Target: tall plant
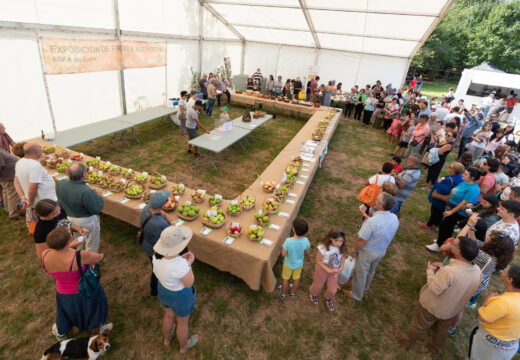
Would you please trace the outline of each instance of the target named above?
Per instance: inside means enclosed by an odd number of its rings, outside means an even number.
[[[193,68],[190,68],[191,74],[192,74],[191,85],[191,89],[192,91],[196,91],[198,82],[201,78],[201,73],[197,71],[194,71]]]

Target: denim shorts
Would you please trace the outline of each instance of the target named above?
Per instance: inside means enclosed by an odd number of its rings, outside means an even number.
[[[172,309],[175,314],[180,317],[185,317],[189,316],[196,306],[195,303],[196,291],[194,287],[189,288],[185,288],[181,290],[177,291],[172,291],[162,286],[160,282],[158,284],[158,293],[160,302],[164,307]]]

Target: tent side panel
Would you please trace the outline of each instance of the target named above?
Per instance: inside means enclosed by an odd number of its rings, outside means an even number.
[[[192,77],[190,69],[191,67],[196,72],[198,68],[198,41],[184,40],[168,40],[167,49],[167,59],[168,95],[170,98],[174,97],[179,98],[182,90],[191,91],[191,81]]]
[[[278,45],[271,45],[256,43],[246,43],[244,65],[244,70],[245,74],[252,75],[259,67],[264,77],[276,73],[276,64],[278,60]],[[281,74],[285,80],[285,74]]]
[[[407,69],[408,59],[404,58],[389,57],[364,54],[361,59],[360,65],[357,77],[356,82],[360,87],[364,87],[367,84],[374,84],[378,79],[384,85],[391,83],[394,89],[402,86],[401,82],[404,77],[404,73]]]
[[[166,88],[165,73],[166,69],[163,65],[162,67],[128,69],[124,70],[126,98],[127,108],[129,113],[137,111],[149,107],[161,105],[166,103]]]
[[[348,90],[356,84],[356,78],[359,65],[361,58],[361,54],[338,51],[324,50],[320,50],[318,63],[319,69],[320,83],[326,83],[330,80],[336,80],[336,83],[342,82],[342,89]]]

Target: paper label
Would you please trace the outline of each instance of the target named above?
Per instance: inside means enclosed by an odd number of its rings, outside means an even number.
[[[128,169],[128,173],[132,173],[133,170],[132,169]]]
[[[217,216],[218,213],[217,210],[211,210],[211,215],[213,216]]]
[[[67,162],[70,164],[72,163],[72,160],[70,159],[69,158]]]
[[[142,172],[142,175],[147,176],[148,176],[148,172]]]
[[[226,236],[225,240],[224,238],[224,243],[228,245],[230,245],[234,242],[235,238],[235,237],[230,236]]]
[[[89,171],[93,172],[91,171],[93,171],[93,166],[89,166]]]
[[[288,213],[279,211],[277,214],[278,215],[282,217],[287,218],[289,217],[289,214]]]
[[[108,191],[102,194],[104,195],[102,195],[104,198],[109,196],[113,194],[112,192]]]
[[[138,205],[137,204],[136,209],[140,210],[144,209],[144,208],[146,205],[146,203],[142,203]]]
[[[302,168],[302,171],[305,172],[309,172],[309,169],[307,168]]]
[[[151,190],[150,191],[151,194],[156,192],[158,190],[153,189]]]
[[[178,219],[174,224],[175,226],[179,226],[185,223],[185,221],[181,219]]]
[[[212,228],[208,227],[204,227],[200,232],[200,234],[205,235],[207,236],[212,230]]]
[[[300,175],[301,178],[308,179],[308,176],[306,175]]]
[[[310,165],[306,163],[301,164],[304,166],[302,167],[309,167]]]
[[[236,222],[232,222],[231,225],[232,226],[239,226],[240,224]]]
[[[282,181],[280,182],[284,183],[287,179],[287,175],[285,171],[284,172],[282,177]]]
[[[269,203],[270,202],[273,202],[275,200],[272,198],[268,198]]]
[[[181,188],[184,188],[185,187],[184,184],[181,183],[177,185]]]
[[[109,161],[104,162],[107,164],[105,165],[111,165],[111,162]]]
[[[68,176],[63,175],[63,176],[57,178],[58,181],[60,181],[68,178],[66,177]]]
[[[122,178],[120,179],[121,183],[126,184],[126,179],[124,178]]]
[[[285,202],[289,204],[293,204],[294,206],[295,202],[293,200],[287,199]]]
[[[206,190],[201,189],[197,189],[197,193],[201,193],[201,194],[205,195],[206,191]]]
[[[187,201],[184,203],[188,205],[188,206],[191,205],[191,201]]]
[[[120,204],[124,204],[129,201],[131,200],[127,198],[124,198],[119,201]]]
[[[84,157],[84,153],[80,153],[80,156],[83,157]]]
[[[301,181],[298,180],[297,182],[296,180],[296,184],[304,185],[305,183]]]
[[[54,172],[49,175],[52,177],[57,176],[59,173],[58,172]]]
[[[166,176],[164,175],[162,175],[162,179],[165,180],[166,180]]]
[[[100,176],[104,175],[103,174],[103,173],[100,169],[98,172],[99,177]]]
[[[263,211],[261,208],[258,212],[259,215],[261,216],[263,212]]]
[[[261,244],[265,246],[270,247],[272,246],[272,241],[264,238],[264,239],[261,240],[260,243]]]
[[[215,194],[214,198],[220,200],[222,200],[222,195],[216,194]]]
[[[231,204],[233,205],[238,204],[238,200],[231,200]]]
[[[254,229],[258,226],[253,224],[249,226],[251,229]]]
[[[100,156],[96,156],[96,159],[100,161],[101,160]]]
[[[280,226],[271,223],[269,227],[271,229],[278,231],[280,230]]]
[[[287,195],[290,197],[296,198],[298,196],[294,193],[289,192]]]
[[[212,210],[207,210],[206,214],[208,218],[212,216]]]
[[[227,122],[223,124],[223,131],[231,131],[232,129],[232,122]]]

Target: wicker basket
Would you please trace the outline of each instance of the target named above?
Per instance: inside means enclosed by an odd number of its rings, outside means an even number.
[[[108,189],[113,192],[116,193],[123,192],[121,191],[125,190],[125,184],[119,181],[117,181],[110,184],[109,183]]]
[[[236,90],[235,93],[237,94],[241,94],[244,92],[241,90]]]
[[[174,185],[170,191],[173,195],[181,196],[183,195],[185,191],[185,187],[181,188],[180,188],[178,184],[174,184]]]
[[[262,208],[263,212],[267,214],[268,215],[276,213],[279,209],[281,202],[278,198],[274,197],[273,196],[273,200],[277,201],[279,204],[277,209],[275,210],[268,210],[263,207],[263,202],[262,204]]]
[[[249,240],[258,242],[262,240],[264,238],[251,238],[249,234],[247,234],[247,236]]]
[[[255,207],[256,203],[256,198],[253,196],[249,194],[245,194],[247,195],[252,198],[253,198],[254,202],[253,205],[247,206],[245,206],[243,202],[245,197],[246,196],[242,196],[240,199],[240,204],[243,210],[249,210]]]
[[[159,190],[162,189],[167,186],[167,182],[166,181],[162,184],[158,185],[153,185],[149,183],[148,182],[148,187],[155,190]]]
[[[240,207],[240,211],[236,212],[237,213],[232,213],[228,211],[227,206],[225,211],[227,215],[232,216],[239,216],[241,214],[242,210],[242,207],[239,202]]]
[[[221,223],[217,225],[212,223],[211,222],[208,218],[203,217],[202,219],[202,223],[207,226],[216,229],[221,227],[226,224],[226,219]]]
[[[48,154],[53,154],[55,152],[55,148],[54,148],[50,150],[43,150],[42,149],[43,153]]]
[[[133,180],[139,184],[144,186],[145,185],[146,185],[149,179],[149,176],[146,176],[146,179],[142,180],[139,180],[135,179],[136,174],[135,176],[134,174],[134,178]]]
[[[263,227],[264,226],[268,223],[269,223],[270,219],[266,222],[265,223],[259,219],[255,219],[257,224],[258,225]],[[267,214],[265,215],[269,217]]]
[[[107,172],[109,175],[114,177],[120,175],[121,173],[121,168],[119,167],[117,167],[118,170],[113,172],[111,167]],[[114,168],[116,168],[115,166]]]
[[[173,203],[176,205],[172,207],[164,207],[164,204],[161,208],[163,211],[170,212],[177,208],[177,204],[178,205],[174,198],[173,199]],[[172,197],[169,198],[172,199]]]
[[[186,216],[179,212],[177,212],[178,216],[182,219],[186,220],[187,221],[191,221],[195,219],[199,216],[200,212],[196,214],[196,215],[192,217]]]
[[[139,194],[134,195],[130,195],[125,192],[125,196],[128,198],[133,199],[139,199],[143,197],[144,193],[144,186],[143,188],[143,192]],[[127,189],[133,184],[131,183],[134,183],[139,185],[143,185],[138,182],[139,181],[133,180],[131,180],[126,183],[125,191]]]
[[[204,193],[204,196],[203,196],[200,198],[192,196],[190,197],[192,197],[192,201],[196,203],[202,203],[204,201],[205,195]]]
[[[102,189],[109,189],[110,187],[113,183],[113,179],[109,177],[105,176],[102,176],[97,182],[98,187]],[[106,182],[108,183],[104,184],[100,183],[101,182],[104,180],[108,181]]]
[[[236,235],[230,234],[229,229],[231,225],[232,224],[228,224],[226,227],[226,233],[230,236],[232,236],[236,238],[241,237],[239,236],[243,233],[243,229],[241,226],[241,231]]]
[[[58,158],[61,158],[66,159],[70,157],[70,153],[68,151],[64,150],[63,150],[59,152],[54,155]]]
[[[315,103],[312,105],[316,108],[322,107],[321,106],[321,104],[319,103]]]

